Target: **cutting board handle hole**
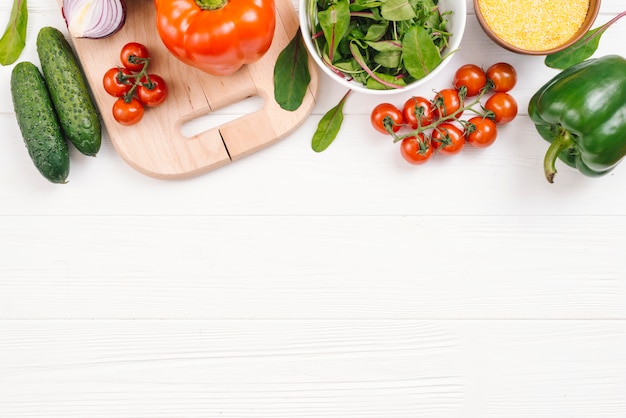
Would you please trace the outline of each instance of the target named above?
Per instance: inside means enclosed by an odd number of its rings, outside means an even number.
[[[184,137],[189,138],[206,131],[226,124],[242,117],[242,114],[247,115],[255,112],[263,108],[264,102],[263,98],[259,96],[251,96],[240,101],[221,108],[187,121],[181,125],[181,133]]]

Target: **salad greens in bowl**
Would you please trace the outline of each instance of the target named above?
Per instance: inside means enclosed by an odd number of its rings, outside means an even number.
[[[310,54],[321,69],[333,79],[345,87],[356,91],[377,94],[397,93],[429,81],[450,61],[452,55],[459,47],[464,32],[466,20],[466,0],[300,0],[299,17],[304,42]]]

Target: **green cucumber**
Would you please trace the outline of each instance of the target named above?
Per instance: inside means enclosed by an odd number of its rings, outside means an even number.
[[[90,95],[84,75],[77,59],[69,43],[61,32],[53,27],[44,27],[38,32],[37,43],[37,50],[45,80],[66,138],[83,154],[93,156],[99,151],[101,144],[101,123],[94,103]]]
[[[36,167],[43,176],[53,183],[65,183],[69,173],[69,156],[68,145],[64,137],[62,129],[54,108],[42,74],[33,63],[26,61],[17,64],[12,70],[10,83],[14,108],[20,130],[30,156]]]

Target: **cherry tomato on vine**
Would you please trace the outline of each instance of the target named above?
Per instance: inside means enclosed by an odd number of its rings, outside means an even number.
[[[164,102],[168,95],[168,88],[164,79],[158,75],[154,74],[149,74],[148,79],[142,78],[141,83],[137,89],[137,97],[143,104],[149,107],[154,107],[158,106]]]
[[[474,64],[465,64],[457,69],[453,79],[453,85],[457,90],[461,88],[461,86],[465,86],[467,91],[466,97],[472,97],[478,95],[482,89],[487,85],[487,77],[484,71],[478,66]]]
[[[436,116],[440,118],[451,115],[458,111],[462,105],[457,89],[449,88],[440,90],[435,96],[434,105]],[[461,111],[454,117],[459,117],[462,115],[463,111]]]
[[[516,117],[518,110],[518,106],[516,101],[509,93],[499,92],[491,96],[486,102],[484,108],[494,113],[494,119],[497,124],[505,124],[511,122]]]
[[[433,129],[431,136],[433,147],[440,153],[448,155],[453,155],[458,153],[463,149],[465,142],[465,138],[462,130],[458,127],[450,123],[443,123]]]
[[[120,52],[120,59],[123,65],[128,69],[132,71],[141,71],[144,66],[145,60],[150,58],[149,52],[146,46],[140,43],[136,42],[129,42],[123,46]]]
[[[381,133],[386,134],[390,134],[388,128],[395,132],[399,131],[403,122],[403,118],[402,111],[392,104],[388,103],[381,103],[374,107],[370,116],[370,122],[375,129]]]
[[[427,126],[433,121],[433,104],[427,99],[420,96],[412,96],[404,103],[402,111],[404,123],[408,125],[412,129],[417,129],[419,120],[419,126]],[[419,113],[420,117],[417,117]]]
[[[410,136],[405,138],[401,141],[400,150],[401,154],[406,161],[414,165],[418,165],[426,163],[431,157],[433,153],[433,149],[430,143],[426,141],[424,135],[420,133],[416,136]]]
[[[494,86],[493,91],[496,92],[508,92],[516,85],[517,79],[517,73],[514,67],[507,63],[502,62],[491,65],[487,70],[486,73],[488,79],[491,80]]]
[[[468,132],[466,136],[466,141],[474,147],[483,148],[490,146],[496,139],[497,135],[497,127],[495,122],[491,118],[478,116],[468,119],[468,123],[474,126]]]
[[[108,94],[115,97],[122,97],[126,93],[130,91],[134,83],[134,79],[130,78],[127,83],[122,81],[121,77],[128,77],[132,76],[131,71],[125,68],[111,68],[106,71],[103,77],[103,87]]]
[[[144,112],[144,106],[137,98],[133,97],[128,102],[123,98],[119,98],[114,102],[112,110],[114,118],[120,124],[128,126],[136,124],[143,118]]]

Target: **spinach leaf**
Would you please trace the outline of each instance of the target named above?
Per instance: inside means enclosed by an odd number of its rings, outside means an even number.
[[[348,90],[344,96],[341,99],[338,104],[331,109],[322,117],[314,134],[312,140],[312,149],[317,152],[324,151],[335,139],[341,127],[344,118],[343,111],[344,106],[347,99],[352,90]]]
[[[318,17],[321,26],[328,46],[328,54],[331,61],[332,62],[340,41],[341,41],[348,32],[350,24],[350,19],[349,0],[339,0],[327,9],[319,12]]]
[[[585,60],[593,55],[597,49],[602,35],[610,26],[622,17],[626,15],[626,10],[606,23],[596,28],[589,31],[578,41],[562,51],[547,55],[544,61],[546,66],[558,69],[565,69],[569,67]]]
[[[408,20],[412,19],[416,17],[416,13],[414,9],[411,4],[408,0],[388,0],[382,4],[381,9],[381,13],[383,18],[390,21],[399,21]]]
[[[308,56],[302,38],[300,29],[299,28],[294,37],[278,56],[274,68],[274,94],[276,102],[284,109],[289,111],[293,111],[299,108],[302,103],[311,79],[308,64]]]
[[[367,41],[379,41],[387,33],[389,24],[386,22],[382,22],[380,23],[376,23],[369,26],[365,35],[363,39]]]
[[[15,62],[21,54],[25,46],[26,40],[26,32],[28,19],[27,0],[14,0],[8,24],[2,38],[0,38],[0,64],[5,65],[9,65]]]
[[[392,69],[397,68],[401,65],[402,59],[402,55],[400,51],[386,51],[378,53],[374,57],[374,62],[384,67]]]
[[[407,83],[402,79],[396,79],[396,77],[392,75],[380,73],[375,73],[375,77],[369,77],[366,81],[366,85],[368,89],[377,90],[384,90],[389,89],[388,85],[391,84],[395,85],[399,87],[404,87]],[[378,80],[383,80],[386,84],[380,83],[382,82]]]
[[[403,40],[403,49],[404,63],[408,73],[413,77],[417,79],[422,78],[428,74],[441,63],[442,59],[439,49],[437,48],[427,30],[423,27],[413,26],[405,34]]]

